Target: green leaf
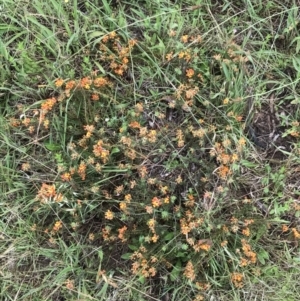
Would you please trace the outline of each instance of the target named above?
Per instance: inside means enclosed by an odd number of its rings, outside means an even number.
[[[44,143],[44,145],[48,150],[53,151],[57,151],[61,149],[61,145],[52,143]]]
[[[121,150],[117,147],[115,147],[111,150],[111,154],[119,153],[120,151]]]
[[[178,252],[176,255],[177,258],[185,258],[187,255],[187,253],[185,252]]]
[[[122,255],[121,258],[125,260],[129,260],[131,257],[133,253],[126,253]]]
[[[168,241],[172,239],[173,239],[174,235],[174,232],[170,232],[163,238],[167,241]]]
[[[103,250],[100,249],[98,252],[98,256],[100,260],[101,263],[103,260],[104,255]]]
[[[269,259],[269,255],[265,250],[261,249],[259,253],[257,255],[259,262],[264,265],[266,261],[265,260],[265,259]]]
[[[257,167],[257,164],[256,164],[252,162],[250,162],[246,160],[241,160],[240,162],[243,166],[251,168],[256,167]]]
[[[180,261],[177,261],[176,265],[175,265],[170,274],[170,280],[172,281],[176,281],[178,278],[181,272],[181,268],[182,266]]]
[[[102,37],[106,34],[105,33],[101,31],[95,31],[91,33],[88,35],[89,40],[90,39]]]
[[[138,249],[138,247],[134,245],[128,245],[129,249],[133,251],[139,250]]]

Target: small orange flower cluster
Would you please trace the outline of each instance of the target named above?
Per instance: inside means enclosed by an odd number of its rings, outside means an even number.
[[[289,228],[288,225],[284,225],[286,224],[282,225],[282,231],[283,233],[288,232]]]
[[[125,214],[129,214],[128,210],[127,209],[127,205],[130,204],[131,200],[132,199],[131,194],[126,194],[123,201],[121,201],[119,205],[121,212],[122,210]]]
[[[194,42],[200,43],[202,41],[202,37],[199,35],[196,36],[182,35],[180,39],[182,43],[183,42],[184,43],[192,42],[196,43]]]
[[[200,294],[197,294],[193,300],[194,301],[203,301],[204,300],[204,296]]]
[[[191,261],[188,261],[187,265],[185,267],[184,273],[183,273],[186,278],[192,281],[194,281],[196,277],[196,276],[193,264]]]
[[[300,211],[300,204],[296,201],[294,201],[294,203],[292,205],[295,211]]]
[[[64,89],[61,93],[58,100],[61,101],[70,96],[71,91],[82,90],[91,91],[91,99],[95,101],[99,100],[99,94],[98,89],[101,88],[108,87],[112,86],[112,83],[105,77],[97,77],[93,79],[92,77],[88,76],[82,78],[78,80],[70,80],[66,81],[60,78],[59,78],[54,82],[55,86],[59,88]],[[52,104],[48,101],[49,102],[48,106]],[[43,105],[46,106],[47,104]]]
[[[207,133],[207,129],[203,128],[205,127],[201,127],[198,129],[193,128],[195,127],[189,127],[190,132],[192,133],[193,137],[203,139]]]
[[[194,70],[190,68],[191,69],[187,69],[186,71],[186,75],[188,78],[192,78],[193,77],[195,73]]]
[[[231,154],[227,153],[224,148],[225,147],[229,146],[231,142],[229,141],[224,140],[222,144],[220,143],[215,143],[214,147],[210,151],[210,156],[215,157],[216,157],[217,161],[221,164],[218,169],[218,174],[222,179],[226,179],[232,172],[229,166],[230,164],[234,163],[239,160],[239,156],[235,153]]]
[[[219,175],[221,179],[226,179],[228,176],[229,175],[231,174],[231,171],[229,167],[225,165],[221,165],[218,169],[218,175]]]
[[[185,213],[186,217],[180,219],[180,226],[181,232],[183,235],[187,235],[188,234],[194,229],[202,225],[203,221],[203,219],[196,218],[191,212],[192,211],[188,210]]]
[[[231,280],[235,287],[240,288],[242,288],[244,285],[243,280],[244,282],[244,275],[240,273],[236,272],[235,272],[231,274]]]
[[[70,182],[72,178],[71,174],[68,172],[66,172],[62,174],[61,177],[62,181],[66,182]]]
[[[135,251],[131,257],[131,260],[137,260],[132,263],[132,266],[131,270],[134,275],[141,275],[145,277],[146,278],[153,277],[156,275],[157,271],[155,267],[151,266],[151,262],[153,264],[157,262],[157,258],[153,255],[150,260],[147,260],[143,254],[147,251],[145,247],[141,246],[138,251]]]
[[[139,174],[142,179],[145,179],[146,175],[148,174],[147,167],[145,166],[140,166],[138,170]]]
[[[189,193],[187,196],[187,201],[186,199],[185,205],[186,207],[193,208],[195,205],[195,198],[193,194]]]
[[[38,190],[37,199],[38,199],[42,201],[47,201],[52,198],[53,199],[57,196],[56,189],[54,183],[53,185],[49,185],[45,183],[43,183],[39,191]]]
[[[225,64],[230,67],[232,71],[237,72],[239,71],[238,64],[245,64],[248,60],[247,54],[245,52],[245,55],[241,55],[242,51],[241,47],[231,40],[227,43],[227,47],[225,55],[223,57],[219,54],[214,55],[213,58],[218,62],[221,64]]]
[[[108,160],[110,154],[109,150],[105,149],[103,146],[104,144],[102,140],[99,140],[93,147],[93,152],[95,156],[96,157],[100,157],[103,163],[106,163]]]
[[[155,208],[160,207],[162,204],[162,202],[159,198],[155,197],[154,197],[151,202],[154,209]]]
[[[257,261],[257,254],[254,252],[253,252],[251,247],[249,243],[244,239],[241,240],[242,244],[242,248],[243,252],[246,257],[247,258],[243,258],[243,256],[240,261],[240,266],[246,266],[250,264],[255,264]]]
[[[127,238],[125,238],[125,235],[128,228],[126,227],[128,226],[123,226],[122,228],[118,229],[119,235],[118,233],[118,237],[122,242],[126,242],[127,240]]]
[[[47,99],[41,104],[41,108],[44,113],[48,113],[46,112],[51,111],[57,102],[57,99],[53,97],[48,99]]]
[[[196,252],[200,252],[202,250],[207,252],[211,249],[212,243],[213,242],[209,239],[204,239],[198,240],[196,243],[195,240],[192,238],[188,238],[187,240],[188,244],[192,246],[192,247],[195,251]]]
[[[23,163],[21,166],[21,170],[25,171],[29,171],[31,168],[31,167],[30,163],[26,162],[27,163]]]
[[[291,229],[293,234],[295,238],[296,239],[300,239],[300,232],[295,228],[293,228]]]
[[[141,127],[140,123],[136,121],[132,121],[129,125],[130,128],[136,129],[140,129]]]
[[[176,99],[179,99],[183,97],[186,101],[190,100],[191,101],[196,95],[199,91],[199,89],[197,86],[193,87],[192,87],[189,85],[180,84],[178,88],[176,90],[175,95]]]
[[[101,231],[102,233],[101,232],[104,241],[114,241],[118,238],[116,236],[111,233],[111,227],[107,226],[101,229],[103,230]]]
[[[61,221],[56,221],[52,229],[52,232],[55,233],[59,231],[62,227],[62,221],[60,220]]]
[[[102,44],[100,44],[99,48],[101,52],[100,60],[106,63],[109,62],[110,67],[116,75],[122,76],[128,68],[130,54],[134,46],[137,44],[137,40],[131,39],[126,46],[123,46],[120,41],[120,37],[118,36],[116,32],[111,32],[110,34],[103,37],[102,40]]]
[[[79,175],[82,180],[85,180],[86,176],[86,170],[87,166],[85,162],[83,161],[81,161],[79,166],[77,170],[78,175]]]
[[[192,50],[188,49],[184,51],[180,51],[178,54],[178,58],[180,59],[184,59],[187,63],[188,62],[190,61],[192,57],[191,51]]]
[[[238,220],[238,219],[234,217],[233,216],[230,220],[232,227],[231,225],[231,230],[233,233],[237,233],[239,229]]]
[[[87,139],[91,137],[93,132],[95,131],[95,126],[93,125],[85,125],[84,128],[85,131],[87,132],[84,137],[88,138]]]
[[[185,144],[184,139],[184,135],[182,130],[180,129],[176,131],[177,146],[180,148],[182,148],[184,145]]]
[[[158,241],[159,237],[156,233],[155,228],[156,223],[157,223],[155,219],[149,219],[147,222],[147,224],[149,228],[153,235],[151,236],[153,237],[146,237],[146,241],[149,242],[157,243],[156,242]]]
[[[211,286],[209,283],[197,282],[195,284],[198,290],[205,291],[209,290]]]
[[[112,210],[107,210],[105,213],[105,219],[112,220],[114,217],[114,212],[110,211]]]

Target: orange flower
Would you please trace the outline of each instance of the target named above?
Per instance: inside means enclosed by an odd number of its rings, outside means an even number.
[[[91,99],[94,101],[98,101],[99,99],[99,95],[94,93],[94,94],[91,95]]]
[[[196,276],[194,271],[194,267],[191,261],[188,261],[188,262],[185,268],[184,273],[183,273],[185,277],[192,281],[194,280]]]
[[[74,80],[71,80],[67,82],[65,88],[66,90],[70,90],[74,88],[76,83]]]
[[[143,179],[146,177],[147,173],[148,173],[147,168],[146,166],[142,166],[138,169],[140,177]]]
[[[225,247],[228,243],[228,242],[229,241],[225,240],[221,242],[221,247]]]
[[[242,230],[242,234],[248,237],[249,235],[250,237],[250,229],[247,227]]]
[[[57,102],[56,98],[53,97],[48,99],[42,103],[41,107],[43,111],[50,111],[56,103]]]
[[[123,226],[122,228],[118,229],[118,233],[119,232],[118,238],[122,240],[122,242],[125,242],[126,241],[126,237],[125,239],[124,236],[127,230],[127,226]]]
[[[243,274],[235,272],[231,274],[231,280],[235,287],[240,288],[243,286],[243,282],[244,278]]]
[[[132,40],[129,40],[128,44],[130,48],[136,45],[138,41],[134,39],[130,39]]]
[[[295,238],[295,239],[299,239],[300,238],[300,234],[297,230],[296,228],[293,228],[291,229]]]
[[[153,207],[149,206],[145,206],[145,209],[148,214],[152,214],[153,212]]]
[[[288,231],[289,229],[290,228],[286,225],[282,225],[282,231],[283,233]]]
[[[88,90],[89,88],[90,90],[90,86],[92,82],[90,78],[89,77],[85,77],[81,79],[80,83],[80,87]]]
[[[86,166],[85,162],[82,161],[79,166],[77,171],[79,176],[80,176],[82,180],[85,180],[86,174]]]
[[[30,163],[26,162],[27,163],[23,163],[21,167],[21,168],[23,171],[27,171],[30,170],[31,166]]]
[[[119,205],[120,209],[120,210],[125,211],[126,211],[127,207],[127,203],[123,201],[122,202],[121,201]]]
[[[65,173],[61,175],[61,179],[65,182],[69,182],[71,179],[71,174],[67,172],[65,172]]]
[[[186,76],[189,78],[193,77],[195,72],[194,71],[193,69],[187,69],[186,72]]]
[[[227,97],[223,100],[223,104],[226,105],[229,103],[229,98]]]
[[[54,225],[52,230],[55,232],[59,231],[62,227],[62,222],[60,221],[56,221]]]
[[[94,79],[93,83],[95,87],[102,87],[108,84],[108,80],[107,79],[102,77],[97,77],[99,78]]]
[[[230,170],[228,166],[224,165],[221,165],[219,168],[218,172],[219,176],[223,179],[227,179],[225,178],[230,174]]]
[[[171,60],[173,56],[173,52],[171,52],[167,54],[166,57],[167,61],[170,61]]]
[[[131,122],[129,125],[129,127],[134,128],[140,129],[141,126],[139,122],[135,121]]]
[[[182,37],[181,35],[181,40],[183,43],[187,43],[188,41],[189,36],[187,35],[183,35]]]
[[[161,200],[159,198],[155,197],[152,199],[152,206],[155,208],[161,206]]]
[[[40,189],[38,193],[38,198],[42,199],[47,198],[54,197],[56,196],[56,192],[55,185],[50,185],[43,183],[41,188]]]
[[[60,78],[55,81],[55,86],[57,87],[61,87],[63,85],[64,81],[64,80]]]
[[[131,203],[130,202],[132,198],[131,194],[126,194],[124,198],[124,199],[127,203]]]
[[[112,220],[114,218],[114,214],[111,210],[107,210],[105,213],[105,219]]]

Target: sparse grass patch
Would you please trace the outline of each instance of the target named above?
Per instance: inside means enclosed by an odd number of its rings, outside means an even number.
[[[0,258],[2,283],[0,294],[5,300],[263,300],[298,300],[297,282],[300,272],[299,261],[300,213],[299,194],[299,115],[298,6],[290,1],[282,2],[241,1],[235,4],[210,1],[144,1],[133,3],[113,1],[86,2],[52,0],[45,3],[36,0],[28,2],[4,0],[0,10],[1,66],[0,76],[3,82],[1,87],[0,162],[2,202],[0,232],[1,245]],[[278,290],[278,282],[283,282],[282,289]]]

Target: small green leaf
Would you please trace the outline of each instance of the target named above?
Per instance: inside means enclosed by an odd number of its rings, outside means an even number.
[[[172,281],[176,281],[178,278],[181,271],[181,263],[182,262],[178,261],[172,270],[170,274],[170,280]]]
[[[250,162],[246,160],[241,160],[240,162],[243,166],[251,168],[251,167],[255,167],[258,165],[252,162]]]
[[[102,250],[100,249],[98,252],[98,256],[100,260],[101,263],[103,260],[103,258],[104,254]]]
[[[173,232],[169,232],[164,238],[167,242],[168,241],[172,239],[173,239],[174,235],[174,233]]]
[[[138,249],[138,247],[134,245],[128,245],[129,249],[133,251],[139,250]]]
[[[111,154],[119,153],[120,151],[121,150],[117,147],[115,147],[111,150]]]
[[[133,253],[126,253],[122,255],[121,258],[125,260],[129,260],[131,257]]]
[[[89,34],[89,39],[97,38],[105,36],[105,33],[101,31],[95,31]]]
[[[57,151],[61,149],[61,145],[52,143],[44,143],[44,145],[48,150],[53,151]]]

